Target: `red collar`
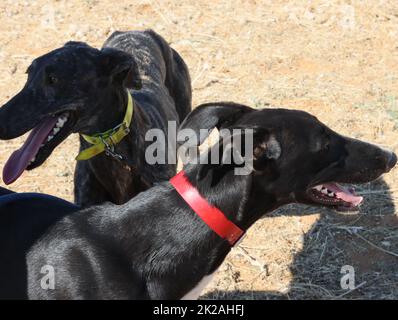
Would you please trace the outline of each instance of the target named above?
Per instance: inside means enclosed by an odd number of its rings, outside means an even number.
[[[217,208],[208,203],[206,199],[202,197],[198,191],[189,181],[186,176],[184,171],[180,171],[177,175],[170,179],[170,182],[180,195],[197,215],[216,233],[222,238],[225,239],[233,246],[241,239],[245,232],[242,230],[232,222]]]

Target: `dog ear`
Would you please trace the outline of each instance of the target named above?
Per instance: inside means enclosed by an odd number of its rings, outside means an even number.
[[[127,88],[134,89],[138,90],[142,88],[142,83],[137,64],[134,58],[130,55],[120,50],[112,48],[102,48],[101,53],[100,62],[102,70],[115,81],[122,84]]]
[[[186,138],[198,145],[202,144],[209,134],[211,130],[215,128],[220,129],[231,125],[243,115],[256,110],[240,104],[232,103],[209,103],[207,104],[203,104],[195,108],[185,119],[180,126],[179,130],[190,129],[193,134],[200,138],[199,140]],[[201,129],[207,130],[207,135],[200,134]]]
[[[69,41],[64,44],[64,47],[90,47],[87,43],[78,41]]]

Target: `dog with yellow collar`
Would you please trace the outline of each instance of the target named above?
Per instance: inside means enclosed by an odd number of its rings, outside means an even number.
[[[42,165],[56,147],[72,133],[80,133],[80,146],[75,174],[75,201],[78,205],[85,206],[102,203],[108,201],[118,204],[124,203],[140,192],[158,182],[170,179],[176,172],[176,165],[172,163],[150,165],[145,160],[145,151],[148,143],[144,138],[148,129],[161,129],[167,137],[167,121],[174,121],[178,125],[191,110],[191,86],[188,68],[178,53],[168,45],[163,38],[152,30],[144,31],[116,32],[111,35],[100,50],[81,42],[68,42],[64,46],[35,59],[27,70],[28,78],[24,88],[0,109],[0,139],[12,139],[20,136],[31,130],[30,134],[21,148],[13,152],[3,169],[3,181],[8,185],[17,180],[25,170],[32,170]]]

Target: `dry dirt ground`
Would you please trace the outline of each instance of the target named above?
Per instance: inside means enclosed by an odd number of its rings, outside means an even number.
[[[153,0],[131,1],[62,0],[54,1],[33,0],[29,1],[1,0],[0,5],[0,103],[4,103],[21,89],[26,79],[24,72],[33,58],[62,45],[69,40],[80,40],[99,47],[112,31],[151,28],[163,35],[188,63],[192,77],[194,104],[220,100],[230,100],[264,108],[280,106],[309,111],[337,131],[374,142],[398,151],[398,3],[394,0],[354,1],[237,1],[233,0],[193,1],[180,0],[170,1]],[[290,206],[281,209],[256,224],[240,247],[234,249],[205,293],[204,298],[283,299],[398,299],[398,219],[395,207],[398,203],[398,169],[378,181],[360,187],[358,192],[366,197],[366,203],[358,214],[342,215],[331,211],[302,206]],[[12,188],[17,191],[36,191],[48,193],[72,200],[73,161],[77,151],[77,136],[72,136],[58,148],[42,167],[24,175]],[[340,286],[341,268],[345,265],[353,266],[355,273],[355,288],[346,290]],[[20,145],[24,138],[0,142],[0,168],[11,152]]]

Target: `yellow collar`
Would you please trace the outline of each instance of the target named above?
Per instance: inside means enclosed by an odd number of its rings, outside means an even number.
[[[76,158],[77,161],[83,160],[87,160],[105,151],[107,155],[110,155],[116,158],[122,159],[121,156],[114,152],[114,148],[122,139],[128,135],[130,131],[130,127],[133,115],[134,103],[131,94],[127,91],[128,98],[128,102],[126,111],[125,116],[122,123],[117,126],[116,127],[105,132],[96,134],[92,136],[82,134],[82,137],[89,143],[93,145],[93,146],[80,152]]]

